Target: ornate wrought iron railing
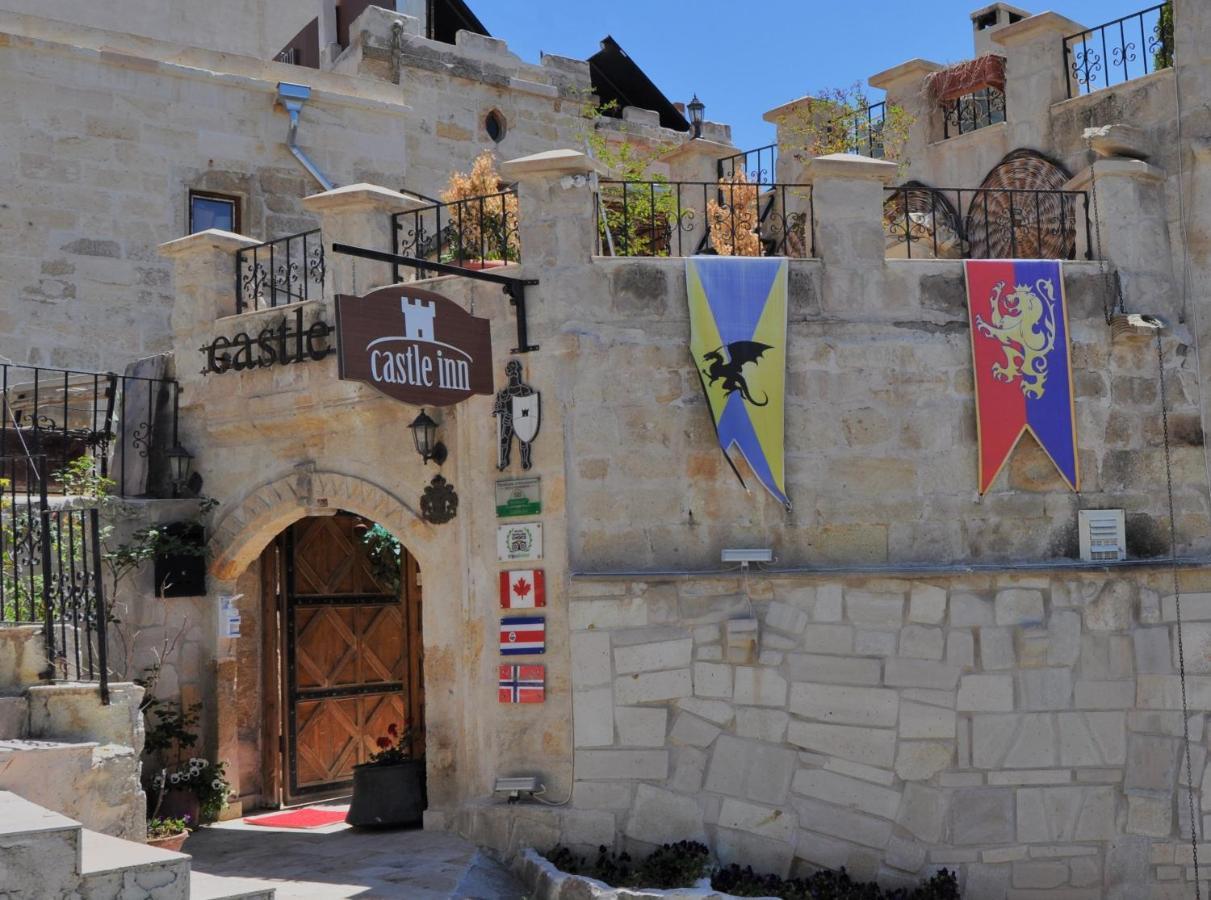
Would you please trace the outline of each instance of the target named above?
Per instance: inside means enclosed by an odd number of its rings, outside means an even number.
[[[0,483],[0,622],[41,624],[51,666],[42,675],[46,680],[99,681],[102,703],[108,703],[107,616],[103,588],[99,512],[97,508],[51,508],[44,475],[50,462],[45,456],[0,457],[0,468],[14,476]]]
[[[511,188],[497,193],[447,202],[438,202],[391,216],[396,250],[399,255],[468,268],[491,268],[522,259],[518,227],[518,203],[516,190]],[[395,282],[402,280],[402,273],[398,265],[395,270]],[[425,270],[416,270],[416,278],[425,277]]]
[[[743,172],[748,181],[756,183],[772,183],[777,177],[778,146],[776,143],[721,158],[717,162],[717,176],[721,179],[734,180],[738,171]]]
[[[1091,225],[1086,191],[1010,189],[971,189],[937,188],[914,185],[886,189],[883,218],[888,257],[913,258],[1029,258],[1062,259],[1092,258]]]
[[[1066,73],[1068,98],[1113,86],[1172,66],[1174,61],[1174,10],[1171,2],[1166,2],[1065,37],[1062,42],[1063,62]]]
[[[320,299],[324,296],[325,254],[320,230],[313,230],[292,235],[243,249],[236,253],[236,310],[240,313],[314,299]]]
[[[1004,92],[995,87],[988,86],[942,104],[944,138],[965,134],[1006,120],[1006,98]]]
[[[178,442],[179,383],[173,379],[56,369],[0,363],[0,457],[45,458],[47,467],[33,470],[51,493],[70,493],[72,485],[56,474],[81,457],[92,458],[96,472],[114,482],[114,492],[121,496],[151,496],[168,491],[159,489],[166,477],[164,453]],[[23,465],[10,472],[0,464],[0,477],[13,481],[26,477],[30,470]]]
[[[615,256],[685,256],[700,253],[726,255],[809,257],[813,254],[811,186],[807,184],[787,184],[765,181],[674,182],[601,180],[596,200],[596,219],[599,254]]]

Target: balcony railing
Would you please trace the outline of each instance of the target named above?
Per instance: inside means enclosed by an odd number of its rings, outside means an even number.
[[[981,89],[946,102],[942,104],[943,116],[944,138],[965,134],[1006,120],[1006,100],[1004,92],[995,87],[988,86]]]
[[[99,681],[102,703],[108,703],[108,681],[106,627],[108,621],[102,584],[102,554],[98,508],[50,508],[45,473],[51,462],[43,455],[0,457],[0,468],[10,476],[0,490],[0,623],[41,624],[50,666],[41,676],[50,681]]]
[[[1067,77],[1067,89],[1069,98],[1113,86],[1172,66],[1174,59],[1174,14],[1172,2],[1166,2],[1063,38],[1063,59]]]
[[[0,457],[42,457],[47,467],[34,470],[51,493],[70,493],[73,485],[56,475],[81,456],[92,458],[96,472],[114,481],[114,492],[121,496],[154,496],[167,475],[164,454],[178,442],[179,383],[172,379],[55,369],[0,363]],[[28,471],[24,466],[13,472],[0,467],[0,477],[15,483]]]
[[[1093,258],[1087,193],[1082,191],[1009,189],[964,189],[905,186],[885,189],[884,222],[888,258],[1029,258],[1060,259]],[[1078,253],[1078,244],[1082,245],[1083,253]]]
[[[848,152],[878,159],[885,158],[885,149],[883,131],[886,113],[886,101],[881,101],[858,110],[845,118],[844,124],[848,132]]]
[[[776,170],[778,151],[778,145],[775,143],[719,159],[717,163],[717,175],[718,179],[734,180],[737,172],[742,172],[748,181],[755,183],[775,181],[777,174]]]
[[[393,214],[392,221],[396,251],[399,255],[468,268],[490,268],[521,260],[518,226],[518,203],[516,189],[509,189],[497,193],[447,202],[438,202],[406,212]],[[397,265],[394,279],[400,282],[402,274]],[[425,270],[416,270],[416,277],[425,277]]]
[[[597,198],[596,217],[599,255],[615,256],[685,256],[697,254],[808,257],[813,254],[811,196],[810,184],[787,184],[768,181],[746,182],[738,170],[734,179],[715,182],[601,181]]]
[[[313,230],[292,235],[240,250],[236,254],[236,310],[240,313],[275,307],[313,299],[321,299],[324,295],[325,255],[320,230]]]

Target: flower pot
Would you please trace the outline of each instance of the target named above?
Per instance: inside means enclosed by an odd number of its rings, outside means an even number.
[[[156,815],[165,818],[187,818],[188,822],[195,824],[199,822],[199,799],[191,789],[169,788],[164,795]]]
[[[472,270],[483,270],[502,267],[508,264],[505,260],[465,260],[460,263],[455,263],[460,267]]]
[[[425,789],[425,763],[422,758],[388,765],[362,764],[353,769],[353,792],[350,807],[345,820],[350,825],[362,827],[385,826],[421,826],[422,814],[426,806]]]
[[[174,852],[180,852],[182,846],[191,833],[187,829],[177,834],[156,838],[147,838],[146,843],[157,848]]]

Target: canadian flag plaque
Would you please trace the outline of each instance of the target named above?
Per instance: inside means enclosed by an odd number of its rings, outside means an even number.
[[[500,572],[500,608],[507,609],[537,608],[546,606],[544,570],[513,570]]]

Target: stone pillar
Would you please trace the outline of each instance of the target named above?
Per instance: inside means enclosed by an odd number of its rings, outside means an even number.
[[[506,180],[517,183],[519,211],[519,235],[523,267],[527,270],[547,270],[561,266],[587,264],[596,250],[595,206],[588,176],[593,172],[604,173],[604,167],[581,152],[566,149],[546,151],[501,163],[501,174]]]
[[[1157,314],[1173,325],[1180,311],[1181,297],[1175,286],[1168,226],[1163,196],[1165,175],[1164,171],[1141,160],[1115,156],[1100,158],[1068,182],[1063,189],[1088,192],[1095,257],[1099,230],[1101,255],[1119,272],[1127,307],[1130,311]],[[1079,232],[1084,224],[1078,212],[1077,225]],[[1078,247],[1083,243],[1083,237],[1078,237]],[[1092,195],[1096,186],[1096,204]]]
[[[392,264],[333,253],[331,247],[336,242],[386,252],[394,252],[395,242],[391,217],[393,213],[409,211],[429,204],[390,189],[365,183],[358,183],[311,195],[302,200],[304,208],[320,220],[325,252],[325,294],[329,297],[342,293],[363,295],[375,288],[391,285],[394,281]],[[403,270],[400,277],[409,281],[413,274]]]
[[[805,173],[812,186],[812,200],[815,255],[824,261],[823,303],[825,310],[851,313],[858,309],[871,312],[886,311],[885,298],[866,298],[865,290],[872,268],[881,269],[885,258],[885,241],[882,222],[884,186],[897,176],[897,164],[849,154],[832,154],[811,159],[805,167]]]
[[[1068,70],[1062,42],[1064,37],[1084,30],[1084,26],[1055,12],[1043,12],[997,30],[991,37],[995,51],[1006,58],[1006,120],[1009,126],[1009,147],[1051,147],[1051,105],[1067,98]]]
[[[929,155],[925,151],[927,144],[942,137],[941,116],[935,114],[935,107],[930,103],[923,82],[931,74],[944,68],[941,64],[918,58],[908,61],[870,77],[867,84],[884,91],[886,106],[901,108],[913,123],[902,155],[909,166],[907,177],[919,179],[928,183],[939,183],[928,166]]]

